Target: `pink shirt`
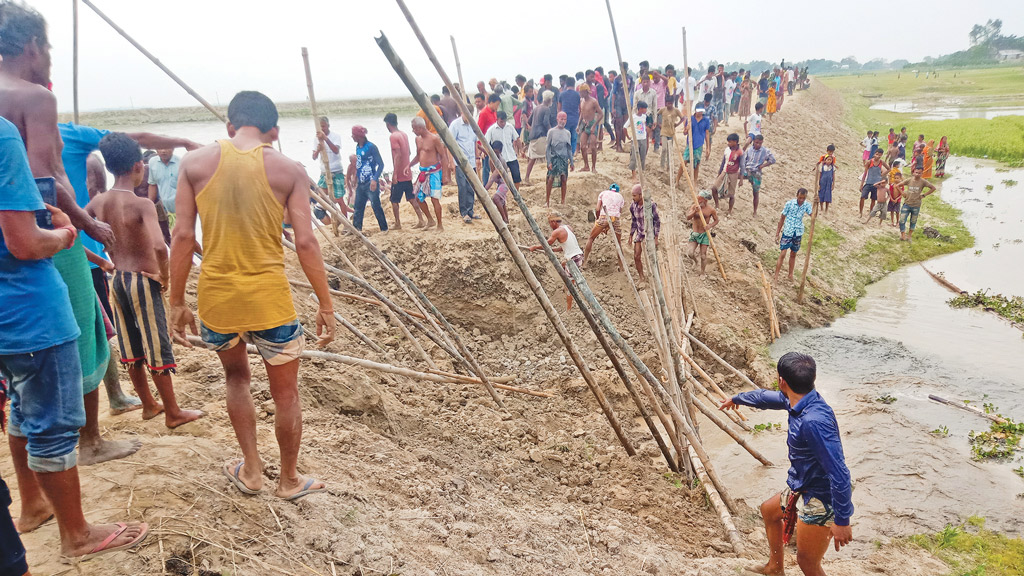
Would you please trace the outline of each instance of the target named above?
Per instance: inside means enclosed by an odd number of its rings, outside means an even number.
[[[410,158],[410,146],[408,138],[406,134],[399,130],[397,130],[390,135],[390,142],[394,168],[394,182],[408,182],[412,180],[412,176],[409,162]]]
[[[652,80],[651,85],[657,96],[657,109],[660,110],[665,107],[667,88],[667,83],[663,80]]]
[[[624,199],[621,193],[611,190],[605,190],[600,193],[598,199],[601,203],[604,211],[608,216],[618,218],[621,216],[621,212],[624,205]]]

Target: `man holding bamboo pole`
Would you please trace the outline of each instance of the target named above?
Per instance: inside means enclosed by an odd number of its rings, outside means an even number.
[[[222,140],[188,154],[182,161],[176,206],[181,226],[175,228],[170,255],[172,336],[177,343],[191,347],[184,332],[187,325],[197,335],[195,317],[185,302],[185,289],[191,267],[196,218],[201,216],[205,253],[198,286],[198,302],[204,346],[217,352],[226,374],[227,410],[244,458],[224,464],[223,473],[244,494],[257,494],[263,485],[262,462],[256,443],[256,415],[249,389],[251,377],[245,343],[254,344],[263,357],[276,410],[275,431],[281,453],[277,497],[292,500],[327,489],[322,482],[299,475],[297,465],[303,423],[297,383],[300,355],[304,346],[303,328],[298,322],[284,265],[281,226],[286,208],[294,227],[295,245],[300,263],[320,303],[316,319],[316,333],[321,347],[334,339],[335,318],[320,247],[313,233],[309,201],[309,178],[302,166],[271,147],[278,134],[276,105],[262,93],[249,91],[237,94],[228,106],[228,140]]]

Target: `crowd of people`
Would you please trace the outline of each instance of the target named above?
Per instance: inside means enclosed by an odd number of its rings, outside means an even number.
[[[242,494],[261,493],[264,479],[256,432],[246,343],[256,346],[268,375],[282,460],[275,496],[292,501],[327,489],[324,482],[297,472],[303,421],[298,395],[299,357],[306,343],[285,274],[282,235],[291,241],[319,302],[314,329],[320,346],[333,340],[335,316],[312,220],[330,218],[310,198],[311,185],[331,193],[340,210],[361,231],[368,204],[381,231],[402,229],[401,203],[408,202],[418,220],[411,228],[444,230],[441,198],[454,179],[460,217],[468,225],[479,219],[469,175],[454,162],[429,115],[422,111],[406,121],[411,138],[395,112],[384,117],[393,169],[386,175],[382,152],[363,126],[352,127],[350,144],[321,117],[312,159],[325,163],[319,182],[312,182],[302,167],[271,147],[278,134],[276,105],[260,92],[238,92],[228,106],[227,138],[208,145],[146,132],[124,134],[56,121],[57,102],[49,88],[50,52],[44,19],[17,1],[0,0],[0,171],[6,184],[0,196],[0,307],[0,374],[12,399],[8,435],[21,503],[18,520],[0,517],[1,576],[27,573],[28,565],[18,537],[56,518],[64,557],[81,559],[138,546],[149,534],[146,523],[89,524],[83,515],[77,467],[129,456],[141,448],[138,441],[100,439],[98,423],[99,382],[104,382],[113,414],[135,411],[175,429],[205,415],[178,405],[174,390],[175,346],[201,345],[218,353],[226,383],[226,406],[243,458],[225,461],[220,472]],[[627,211],[634,266],[644,280],[642,244],[649,233],[657,243],[664,218],[654,202],[648,230],[638,168],[701,190],[695,204],[678,216],[691,225],[687,252],[703,276],[714,230],[733,213],[738,187],[750,183],[755,218],[765,171],[777,162],[762,131],[795,92],[809,87],[807,69],[783,64],[761,72],[712,66],[700,75],[642,62],[634,74],[626,62],[607,72],[601,67],[535,81],[518,74],[512,83],[493,78],[465,95],[471,114],[460,110],[461,86],[431,98],[436,111],[508,224],[508,185],[499,173],[508,171],[514,184],[529,187],[538,160],[544,173],[545,205],[550,208],[552,191],[564,206],[570,173],[597,171],[600,149],[630,154],[628,198],[616,182],[597,193],[592,227],[583,245],[559,211],[549,212],[549,244],[584,269],[597,239],[607,233],[622,241]],[[779,571],[783,534],[795,526],[801,541],[815,543],[804,573],[818,573],[830,537],[839,545],[850,542],[850,488],[834,415],[814,390],[815,366],[809,356],[788,356],[779,361],[780,392],[744,393],[723,404],[790,410],[790,441],[808,448],[795,456],[788,487],[761,506],[773,555],[762,573]],[[908,135],[890,130],[888,153],[879,146],[877,131],[865,138],[859,216],[889,218],[907,240],[913,236],[922,200],[936,189],[927,179],[943,176],[949,145],[944,136],[937,147],[920,136],[912,146],[910,178],[902,178]],[[783,207],[778,221],[776,282],[788,254],[791,280],[807,217],[816,201],[827,215],[835,193],[836,146],[819,158],[817,196],[802,187]],[[202,256],[198,285],[198,323],[184,293],[196,256]],[[709,161],[712,140],[733,122],[720,162]],[[137,397],[126,395],[118,384],[118,365],[126,368]],[[498,156],[497,164],[485,155],[477,128]],[[658,169],[645,163],[652,148],[659,158]],[[391,203],[391,222],[382,202]]]

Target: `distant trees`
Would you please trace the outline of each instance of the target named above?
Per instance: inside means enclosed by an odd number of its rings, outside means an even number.
[[[984,25],[978,24],[974,25],[969,33],[969,38],[971,46],[975,46],[989,43],[992,40],[1000,36],[1002,25],[1001,19],[989,19]]]

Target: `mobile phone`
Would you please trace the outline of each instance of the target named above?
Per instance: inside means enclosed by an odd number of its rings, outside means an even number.
[[[35,183],[44,203],[53,206],[57,204],[57,199],[55,179],[53,177],[35,178]],[[48,209],[44,209],[36,211],[36,215],[37,225],[41,228],[51,230],[53,229],[52,216]]]

